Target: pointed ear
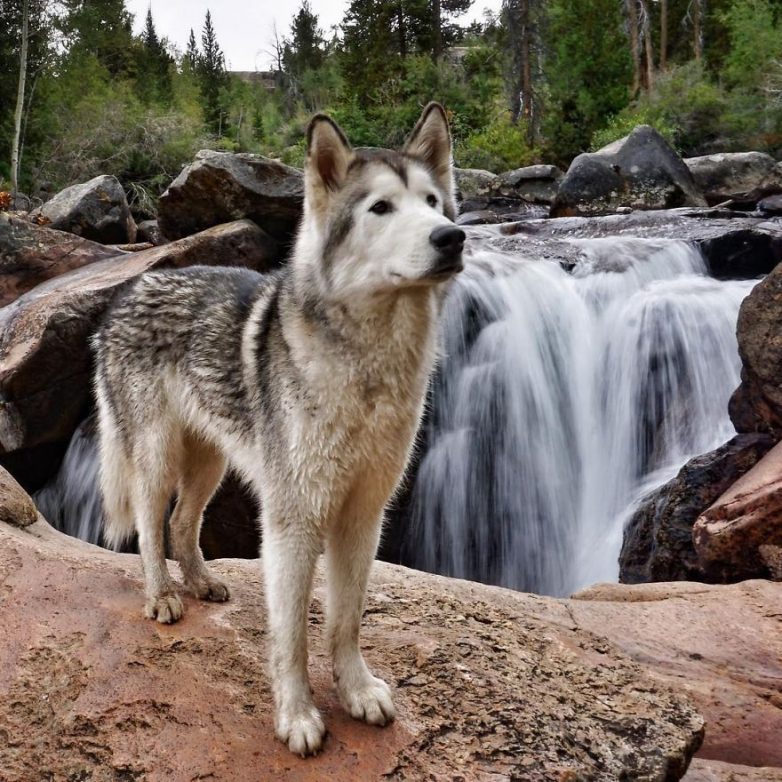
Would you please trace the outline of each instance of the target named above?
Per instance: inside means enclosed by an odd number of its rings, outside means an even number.
[[[403,151],[407,154],[422,159],[449,194],[453,192],[453,177],[451,168],[452,160],[451,138],[446,113],[442,105],[436,102],[430,102],[426,107],[407,141]]]
[[[307,174],[314,189],[329,192],[339,189],[345,181],[349,164],[353,156],[352,149],[344,134],[337,124],[326,115],[318,114],[313,117],[307,129]]]

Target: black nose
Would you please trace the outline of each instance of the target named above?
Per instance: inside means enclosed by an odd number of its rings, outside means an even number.
[[[430,234],[429,240],[432,244],[439,252],[443,256],[447,258],[454,258],[462,252],[465,239],[465,232],[455,226],[450,225],[437,227]]]

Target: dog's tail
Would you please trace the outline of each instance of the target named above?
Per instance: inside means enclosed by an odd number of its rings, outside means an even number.
[[[133,473],[132,464],[126,453],[119,430],[107,405],[101,403],[99,393],[98,416],[98,433],[100,460],[99,478],[103,503],[104,524],[103,529],[103,538],[106,545],[116,550],[133,535],[135,528],[129,491],[129,486]]]

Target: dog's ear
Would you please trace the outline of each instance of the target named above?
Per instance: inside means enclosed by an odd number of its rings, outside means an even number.
[[[422,160],[449,195],[453,194],[452,154],[451,139],[446,112],[442,105],[436,102],[430,102],[425,108],[421,116],[406,143],[403,152]]]
[[[327,194],[339,189],[344,182],[353,153],[349,143],[339,126],[328,116],[318,113],[311,120],[307,130],[307,175],[314,190],[320,190]]]

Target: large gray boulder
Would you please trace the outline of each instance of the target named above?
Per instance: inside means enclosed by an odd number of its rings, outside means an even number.
[[[160,198],[158,209],[158,222],[161,233],[168,239],[178,239],[219,224],[246,218],[252,220],[268,234],[285,245],[290,243],[300,217],[303,203],[303,176],[301,171],[260,155],[245,153],[238,154],[203,150],[197,153],[195,160],[182,171]]]
[[[493,190],[499,195],[523,199],[532,203],[549,204],[553,202],[556,196],[563,173],[557,166],[540,164],[520,168],[500,174]]]
[[[608,214],[622,207],[637,209],[659,209],[689,206],[706,206],[706,202],[686,165],[661,135],[650,126],[642,125],[637,127],[627,136],[594,153],[585,153],[575,158],[561,182],[551,210],[552,217]]]
[[[731,201],[734,206],[752,208],[761,199],[767,196],[782,192],[782,164],[778,164],[770,155],[754,151],[737,153],[722,153],[690,158],[684,160],[698,186],[710,205]]]
[[[104,244],[124,244],[136,242],[136,227],[123,188],[114,176],[102,175],[83,183],[71,186],[61,191],[31,214],[32,219],[36,222]]]

